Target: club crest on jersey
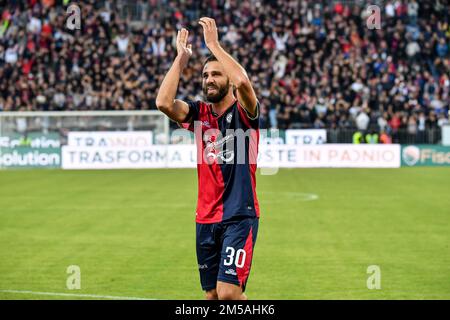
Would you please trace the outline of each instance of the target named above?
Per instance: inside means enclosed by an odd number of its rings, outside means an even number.
[[[230,112],[226,117],[226,121],[227,123],[231,123],[232,117],[232,113]]]
[[[202,121],[202,125],[206,127],[211,127],[210,123],[208,122],[210,121]]]

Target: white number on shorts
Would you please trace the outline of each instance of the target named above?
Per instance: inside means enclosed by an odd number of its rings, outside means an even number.
[[[234,262],[236,266],[236,267],[241,268],[243,267],[245,262],[246,256],[246,251],[242,249],[238,249],[237,252],[235,250],[233,247],[227,247],[225,251],[226,251],[226,253],[230,252],[227,257],[228,258],[224,260],[224,264],[225,266],[229,266],[233,264],[233,260],[236,260]],[[236,258],[234,259],[235,252],[237,253]]]
[[[236,267],[241,268],[244,266],[245,261],[246,257],[246,252],[242,249],[241,249],[237,250],[237,251],[235,263]],[[241,260],[240,264],[239,261],[239,260]]]
[[[225,266],[229,266],[232,265],[234,257],[235,251],[236,250],[232,247],[228,247],[226,248],[226,252],[227,254],[230,250],[232,252],[227,256],[228,260],[229,261],[225,260],[224,259],[224,264]]]

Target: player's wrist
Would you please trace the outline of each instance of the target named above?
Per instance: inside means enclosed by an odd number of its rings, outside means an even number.
[[[186,67],[188,62],[188,58],[185,57],[184,58],[182,54],[178,54],[175,59],[174,62],[176,64],[180,67],[181,70],[179,71],[183,71],[185,67]]]
[[[219,41],[214,41],[207,43],[207,47],[211,50],[214,50],[220,48],[220,44]]]

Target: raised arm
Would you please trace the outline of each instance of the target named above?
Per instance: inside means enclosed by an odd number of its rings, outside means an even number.
[[[199,23],[203,28],[205,43],[211,52],[223,66],[227,74],[231,81],[237,89],[237,98],[239,102],[246,110],[251,117],[255,117],[257,113],[256,107],[257,103],[257,98],[248,76],[244,68],[230,55],[221,47],[218,38],[218,33],[215,21],[214,19],[204,17],[200,19]]]
[[[180,31],[178,31],[176,43],[177,47],[177,56],[168,72],[164,78],[159,89],[156,99],[156,107],[174,121],[179,122],[184,122],[189,112],[189,107],[187,103],[181,100],[175,99],[180,78],[184,68],[185,68],[192,53],[192,45],[187,45],[188,31],[184,28]]]

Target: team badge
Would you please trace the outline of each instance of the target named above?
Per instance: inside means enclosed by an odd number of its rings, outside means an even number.
[[[232,117],[232,113],[229,113],[226,117],[226,119],[227,123],[231,123]]]

